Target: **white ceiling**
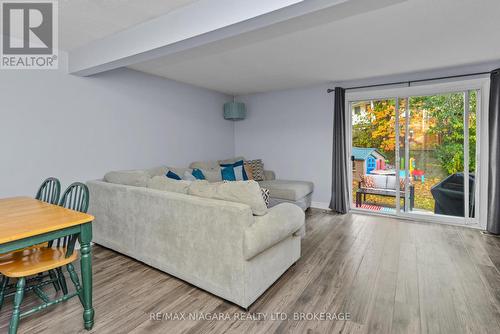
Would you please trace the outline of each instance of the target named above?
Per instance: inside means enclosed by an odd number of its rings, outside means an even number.
[[[137,70],[235,95],[296,87],[332,81],[345,81],[403,73],[429,70],[482,62],[500,60],[499,26],[500,0],[409,0],[399,4],[298,31],[265,35],[268,31],[260,31],[261,36],[243,36],[209,46],[201,47],[170,56],[130,66]]]
[[[290,88],[335,81],[347,81],[444,68],[500,60],[499,26],[500,0],[408,0],[401,3],[375,10],[368,10],[353,16],[333,20],[335,13],[325,12],[320,20],[304,17],[299,23],[281,24],[153,60],[129,66],[134,69],[156,75],[235,95]],[[198,0],[59,0],[60,22],[60,47],[65,50],[71,50],[162,15]],[[364,1],[350,0],[359,3]]]
[[[198,0],[59,0],[59,32],[60,36],[59,45],[60,48],[67,51],[80,47],[90,42],[129,28],[135,25],[165,14],[178,8],[189,4]]]

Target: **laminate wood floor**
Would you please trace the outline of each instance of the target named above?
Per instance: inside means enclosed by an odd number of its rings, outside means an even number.
[[[82,329],[82,309],[77,298],[21,320],[19,333],[281,333],[500,333],[500,239],[483,235],[476,230],[437,224],[408,222],[385,218],[356,215],[339,216],[318,210],[311,210],[307,215],[307,235],[303,242],[301,259],[252,305],[249,313],[234,305],[169,275],[112,251],[98,246],[93,247],[95,327],[89,332]],[[9,297],[0,314],[0,332],[6,332],[12,303]],[[151,313],[157,313],[204,318],[196,320],[151,320]],[[350,320],[293,319],[297,316],[331,317],[349,312]],[[29,306],[38,301],[29,294],[24,305]],[[210,315],[219,319],[206,320]],[[287,315],[287,320],[275,319]]]

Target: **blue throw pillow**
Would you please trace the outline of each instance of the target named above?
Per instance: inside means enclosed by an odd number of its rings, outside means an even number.
[[[223,167],[221,170],[221,172],[222,180],[229,181],[236,181],[234,170],[232,166],[227,166],[229,167]]]
[[[192,175],[198,180],[204,180],[206,179],[203,173],[200,169],[195,169],[192,171]]]
[[[241,160],[231,164],[221,164],[220,166],[223,168],[231,168],[233,169],[233,173],[235,176],[235,180],[248,180],[248,177],[245,171],[244,166],[244,162],[245,161]]]
[[[177,180],[181,180],[181,177],[180,177],[175,173],[171,171],[168,171],[168,174],[167,172],[166,177]]]

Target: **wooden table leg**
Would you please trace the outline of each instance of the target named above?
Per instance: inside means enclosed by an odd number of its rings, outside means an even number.
[[[83,295],[82,302],[84,310],[83,315],[84,323],[84,327],[88,330],[92,329],[94,322],[94,310],[92,304],[92,275],[91,252],[92,228],[90,223],[86,223],[81,226],[81,232],[79,237],[79,241],[81,246],[81,260],[80,258],[81,266],[82,283]]]

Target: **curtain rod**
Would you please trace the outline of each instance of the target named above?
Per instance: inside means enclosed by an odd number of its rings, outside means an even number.
[[[458,75],[439,77],[424,79],[413,80],[409,81],[405,81],[386,83],[369,85],[361,86],[357,86],[353,87],[345,88],[345,90],[349,90],[367,88],[386,86],[394,85],[407,84],[409,87],[413,83],[432,81],[447,79],[464,77],[480,75],[491,74],[491,72],[476,72],[478,73],[473,73]],[[334,89],[327,89],[327,93],[335,92],[334,91]]]

